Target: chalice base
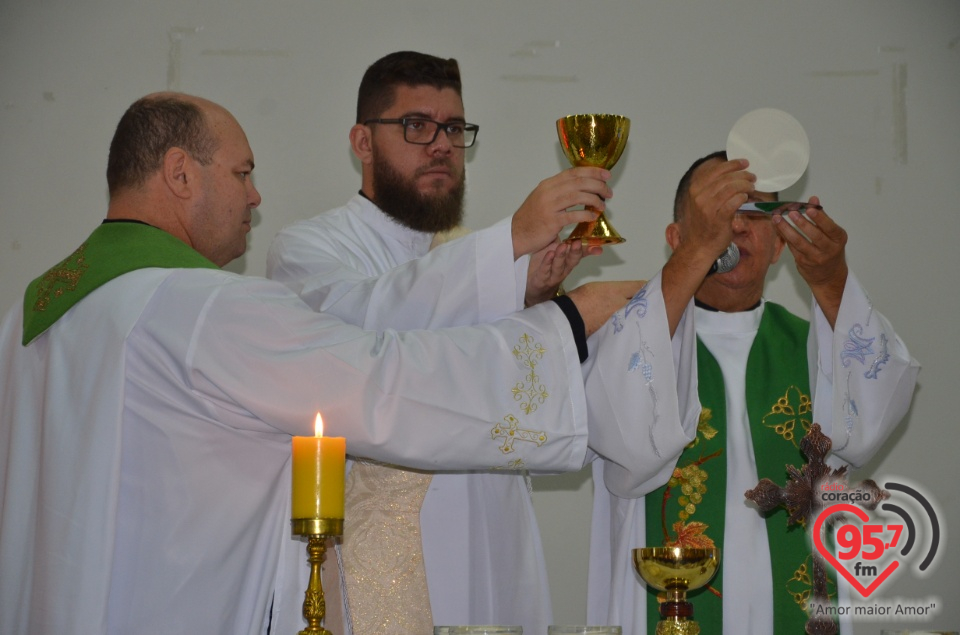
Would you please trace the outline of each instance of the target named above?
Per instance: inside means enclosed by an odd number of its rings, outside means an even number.
[[[656,630],[656,635],[699,635],[700,631],[699,624],[695,621],[684,618],[672,618],[668,619],[662,619],[657,623]]]
[[[579,223],[565,240],[565,242],[572,243],[580,243],[585,246],[598,246],[616,244],[626,242],[607,220],[603,213],[599,213],[595,221],[590,221]]]

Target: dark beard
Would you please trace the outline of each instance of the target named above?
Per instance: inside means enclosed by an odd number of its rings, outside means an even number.
[[[465,174],[461,174],[459,182],[450,192],[443,194],[423,195],[414,185],[407,181],[384,161],[375,158],[373,164],[373,185],[375,193],[375,204],[385,213],[401,224],[416,231],[431,233],[449,230],[461,224],[464,214],[463,203],[465,188]],[[436,159],[427,168],[448,163],[443,159]]]

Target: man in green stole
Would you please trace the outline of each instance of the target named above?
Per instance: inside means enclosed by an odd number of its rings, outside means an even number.
[[[802,526],[788,527],[784,509],[763,520],[743,502],[743,494],[762,477],[783,480],[784,466],[804,462],[797,444],[810,425],[812,413],[806,350],[808,324],[774,304],[761,302],[767,271],[779,258],[787,238],[798,238],[797,232],[777,215],[741,213],[734,218],[734,240],[740,251],[740,261],[732,271],[707,276],[697,293],[698,367],[702,413],[698,438],[681,454],[673,479],[646,498],[648,544],[682,544],[690,537],[696,545],[714,543],[731,560],[741,559],[753,576],[764,570],[772,571],[772,583],[755,584],[725,576],[723,567],[696,604],[697,619],[708,625],[741,623],[740,632],[769,630],[757,622],[770,620],[763,610],[773,604],[773,633],[802,633],[807,616],[804,609],[810,586],[803,587],[810,553]],[[801,273],[815,271],[819,284],[812,288],[833,327],[848,272],[844,258],[845,232],[821,215],[819,242],[804,245],[795,239],[791,244]],[[680,182],[675,202],[673,223],[667,228],[667,240],[674,250],[684,238],[684,208],[697,193],[690,188],[694,173],[708,170],[723,158],[716,156],[694,165]],[[701,478],[699,504],[683,493],[690,488],[683,476],[693,468]],[[648,624],[657,622],[656,594],[648,590]],[[776,194],[755,192],[753,201],[776,201]],[[734,616],[723,613],[724,604],[737,608]],[[769,544],[776,547],[764,552],[763,531]],[[734,601],[722,602],[724,591]],[[798,222],[810,223],[797,214]],[[782,226],[792,233],[776,231]],[[727,321],[722,314],[735,314]]]
[[[734,241],[740,250],[740,261],[732,271],[707,276],[697,293],[698,357],[698,372],[702,413],[697,439],[682,453],[670,482],[646,497],[647,544],[719,546],[725,558],[740,558],[753,574],[766,569],[773,572],[773,585],[724,584],[723,568],[696,603],[697,620],[714,625],[740,623],[746,628],[757,628],[763,608],[773,605],[774,633],[802,632],[806,617],[803,600],[809,590],[787,583],[801,576],[809,553],[802,527],[787,527],[783,510],[763,521],[742,502],[742,494],[764,476],[781,480],[785,465],[803,462],[797,445],[812,416],[806,353],[807,324],[776,305],[760,302],[767,271],[783,252],[784,236],[778,234],[772,217],[765,214],[737,214],[734,223]],[[822,291],[835,318],[846,277],[843,229],[823,225],[824,249],[816,255],[830,262],[830,272]],[[674,250],[685,238],[684,209],[690,199],[701,193],[690,188],[695,173],[707,171],[722,158],[714,157],[693,166],[680,182],[674,208],[674,222],[667,228],[667,240]],[[722,595],[737,597],[739,588],[744,590],[733,615],[724,615]],[[658,620],[656,593],[648,590],[648,626]],[[769,555],[762,550],[764,524],[771,549]],[[775,200],[775,194],[757,192],[754,200]],[[727,313],[735,314],[732,323],[713,319]]]
[[[704,633],[745,634],[803,634],[811,588],[811,550],[806,527],[788,525],[785,509],[764,517],[743,495],[763,477],[784,483],[787,465],[801,466],[805,461],[798,444],[814,421],[827,425],[837,457],[857,466],[873,455],[908,409],[919,368],[884,318],[874,310],[845,262],[846,233],[821,209],[815,196],[804,214],[788,212],[793,227],[778,214],[740,212],[733,221],[733,240],[740,252],[740,262],[729,272],[706,275],[695,296],[693,313],[698,340],[698,388],[702,409],[696,437],[683,451],[668,482],[638,502],[597,495],[594,516],[588,621],[623,625],[623,635],[654,633],[658,617],[658,596],[624,566],[631,548],[646,546],[721,547],[722,566],[708,587],[688,596]],[[699,241],[684,219],[691,209],[710,209],[723,186],[720,179],[725,153],[717,152],[695,162],[680,181],[675,200],[674,217],[665,234],[672,249],[687,241]],[[800,275],[810,288],[814,299],[814,325],[763,299],[766,272],[779,258],[785,245],[791,250]],[[754,192],[749,202],[776,201],[776,193]],[[830,593],[836,599],[837,586],[831,581]]]

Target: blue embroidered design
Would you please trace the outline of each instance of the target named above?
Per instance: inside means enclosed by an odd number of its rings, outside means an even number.
[[[871,346],[876,338],[862,338],[863,328],[860,324],[855,324],[850,330],[848,334],[848,340],[844,342],[843,349],[840,354],[841,362],[844,367],[848,367],[851,359],[855,359],[864,365],[866,359],[866,355],[875,353]]]
[[[613,317],[614,325],[614,332],[618,333],[623,329],[624,321],[632,311],[636,310],[638,318],[643,318],[646,314],[648,306],[648,301],[646,298],[646,287],[644,287],[630,300],[622,311],[615,313]]]
[[[647,359],[647,353],[653,354],[648,345],[641,339],[640,344],[640,348],[632,354],[628,366],[628,372],[633,372],[639,369],[645,379],[647,384],[651,384],[653,377],[653,365]]]
[[[875,358],[870,367],[864,374],[865,378],[870,379],[877,379],[878,374],[882,368],[889,360],[890,356],[887,349],[887,339],[885,334],[881,332],[880,339],[880,354]]]
[[[647,431],[650,445],[656,457],[660,458],[662,454],[658,447],[655,434],[660,419],[659,398],[653,384],[653,365],[647,359],[654,357],[654,352],[644,340],[640,323],[636,322],[640,347],[632,354],[628,363],[628,372],[633,372],[639,369],[645,380],[645,384],[650,396],[650,407],[649,418],[652,422]],[[624,313],[628,313],[634,308],[638,308],[638,316],[642,318],[646,313],[647,304],[643,297],[646,289],[642,289],[627,307]]]
[[[646,361],[640,352],[636,352],[632,354],[628,369],[629,373],[635,371],[639,368],[642,374],[648,383],[652,381],[653,369],[652,364]]]
[[[644,287],[628,302],[624,310],[624,317],[628,316],[630,312],[636,309],[639,317],[643,318],[646,314],[648,306],[648,302],[646,298],[646,287]]]
[[[840,430],[835,430],[832,435],[834,443],[833,451],[835,452],[844,450],[850,442],[852,437],[852,432],[856,423],[859,418],[859,414],[857,404],[851,395],[850,381],[852,373],[848,372],[846,378],[846,387],[844,393],[844,400],[842,405],[844,430],[846,434],[846,438],[842,438]]]

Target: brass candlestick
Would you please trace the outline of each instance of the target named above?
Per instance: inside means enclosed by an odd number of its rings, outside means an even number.
[[[668,592],[669,599],[659,605],[660,618],[656,628],[656,635],[696,635],[701,632],[698,623],[694,621],[693,604],[686,599],[687,591],[698,589],[707,584],[715,574],[720,564],[720,551],[716,548],[655,547],[633,549],[633,558],[635,568],[645,582],[657,590]]]
[[[321,565],[324,559],[326,548],[325,540],[329,537],[340,537],[343,532],[343,518],[324,518],[319,519],[307,518],[291,520],[293,534],[308,537],[307,554],[311,569],[302,609],[302,614],[308,625],[297,635],[332,635],[332,633],[321,626],[326,614],[326,608],[321,579]]]
[[[599,114],[581,114],[568,116],[557,120],[556,125],[562,149],[569,162],[575,167],[584,166],[593,166],[610,169],[617,163],[625,147],[630,128],[630,119],[621,115]],[[610,224],[603,212],[589,208],[597,213],[597,218],[593,221],[578,223],[565,242],[580,242],[585,245],[596,245],[617,244],[625,241]]]

